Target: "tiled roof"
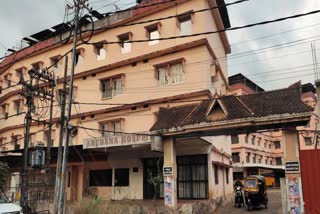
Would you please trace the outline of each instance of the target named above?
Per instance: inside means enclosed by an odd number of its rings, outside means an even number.
[[[208,123],[218,121],[226,121],[226,122],[239,119],[252,118],[258,118],[277,115],[306,113],[314,111],[313,109],[305,104],[301,101],[299,88],[290,88],[286,89],[283,89],[246,95],[236,96],[231,95],[209,100],[205,100],[199,103],[174,107],[168,108],[160,108],[157,121],[150,130],[153,131],[167,130],[173,128],[181,127],[189,125],[196,125],[202,123]]]

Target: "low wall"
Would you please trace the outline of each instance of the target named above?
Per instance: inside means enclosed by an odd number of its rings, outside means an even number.
[[[111,214],[115,213],[120,214],[196,214],[213,213],[217,208],[222,207],[233,199],[233,194],[229,194],[228,196],[224,197],[219,197],[215,199],[209,200],[188,201],[180,200],[178,202],[178,208],[175,210],[168,208],[163,205],[163,200],[158,200],[154,201],[150,200],[129,200],[115,201],[96,199],[85,199],[81,202],[76,204],[68,204],[66,208],[66,213],[71,214]]]

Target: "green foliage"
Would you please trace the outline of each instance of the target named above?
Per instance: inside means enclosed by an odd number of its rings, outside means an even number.
[[[7,163],[1,162],[0,163],[0,189],[3,189],[5,184],[6,184],[6,179],[8,172],[8,167]]]
[[[151,170],[148,169],[148,177],[149,177],[147,181],[148,181],[148,183],[152,184],[154,189],[154,193],[153,200],[154,200],[158,197],[156,196],[160,196],[160,191],[159,193],[160,188],[159,187],[162,182],[163,184],[163,180],[162,169],[160,167],[160,158],[157,162],[157,173],[154,175]]]
[[[81,202],[79,207],[77,208],[76,213],[81,214],[98,214],[107,213],[107,207],[108,203],[99,198],[84,198]]]

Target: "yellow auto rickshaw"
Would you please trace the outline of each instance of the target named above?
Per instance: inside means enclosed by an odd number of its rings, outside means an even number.
[[[247,206],[249,211],[250,211],[255,207],[260,206],[261,204],[265,206],[266,210],[268,207],[268,203],[267,188],[265,180],[266,179],[262,176],[254,175],[250,175],[245,178],[244,186],[245,202]]]

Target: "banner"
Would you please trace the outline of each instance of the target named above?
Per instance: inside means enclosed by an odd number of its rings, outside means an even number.
[[[301,186],[300,178],[297,174],[296,176],[288,176],[287,181],[288,200],[288,204],[289,212],[291,214],[301,214],[302,212],[302,208],[301,189],[300,184]]]

